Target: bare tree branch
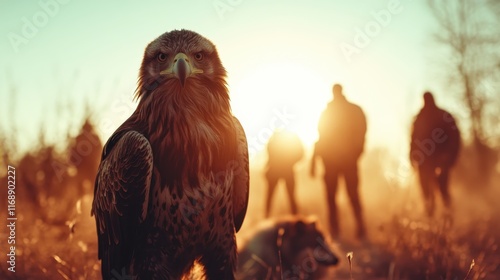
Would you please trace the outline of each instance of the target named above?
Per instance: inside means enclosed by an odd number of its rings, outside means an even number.
[[[498,3],[490,0],[480,1],[456,0],[452,1],[438,0],[429,0],[428,4],[440,28],[439,32],[434,37],[437,42],[449,48],[449,55],[448,59],[452,64],[450,75],[454,76],[459,85],[460,91],[459,95],[467,109],[471,124],[471,134],[474,141],[482,142],[489,137],[488,132],[490,128],[487,121],[488,106],[499,101],[485,94],[480,88],[482,84],[493,78],[492,72],[498,71],[499,62],[497,50],[500,44],[498,33],[499,29],[490,27],[496,26],[491,20],[496,17],[488,16],[492,9],[487,5],[495,2],[496,7],[500,7]]]

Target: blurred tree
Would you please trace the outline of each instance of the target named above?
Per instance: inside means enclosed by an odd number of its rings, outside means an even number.
[[[496,13],[497,16],[500,16],[500,1],[496,0],[489,0],[489,3],[493,9],[493,12]],[[496,17],[498,18],[496,19],[500,21],[500,17]]]
[[[449,87],[458,93],[467,111],[470,136],[472,147],[475,151],[477,171],[481,175],[474,179],[483,178],[488,179],[494,170],[497,159],[496,152],[493,147],[498,144],[500,137],[499,117],[500,99],[498,92],[498,85],[500,70],[500,30],[499,25],[500,5],[498,0],[481,0],[477,1],[461,0],[448,1],[444,0],[429,0],[428,4],[440,28],[439,32],[434,35],[437,41],[447,49],[445,60],[449,65]]]

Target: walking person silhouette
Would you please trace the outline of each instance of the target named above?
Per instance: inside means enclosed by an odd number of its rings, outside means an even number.
[[[304,151],[302,143],[298,136],[292,132],[284,131],[275,131],[271,137],[267,145],[268,157],[267,169],[265,174],[268,185],[268,190],[266,202],[265,216],[269,218],[272,202],[273,194],[280,179],[284,179],[291,208],[291,213],[295,215],[298,211],[296,200],[294,194],[295,190],[294,165],[303,157]]]
[[[339,176],[343,176],[347,188],[347,192],[354,214],[357,225],[356,235],[360,239],[364,238],[366,234],[366,229],[364,221],[358,188],[359,183],[358,172],[358,161],[364,149],[365,137],[367,127],[365,115],[360,107],[348,101],[343,93],[341,85],[335,84],[333,87],[333,99],[322,114],[318,125],[319,139],[316,144],[310,170],[311,176],[315,176],[316,162],[317,158],[321,158],[324,166],[324,181],[326,186],[327,200],[329,211],[330,232],[333,237],[338,237],[340,231],[339,222],[338,208],[336,200]]]
[[[456,124],[455,120],[451,114],[437,106],[433,96],[429,91],[423,94],[424,105],[416,117],[412,129],[410,149],[410,160],[414,168],[417,168],[426,210],[428,216],[433,216],[435,209],[435,198],[436,184],[441,195],[445,207],[448,211],[451,206],[451,200],[449,190],[449,174],[450,170],[455,163],[458,156],[461,141],[460,134]]]

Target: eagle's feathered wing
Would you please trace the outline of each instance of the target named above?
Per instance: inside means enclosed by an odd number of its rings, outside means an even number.
[[[102,159],[96,179],[92,212],[96,217],[96,221],[98,237],[98,256],[103,262],[103,270],[108,269],[103,274],[103,278],[122,275],[122,271],[128,271],[133,255],[133,251],[141,232],[142,223],[148,214],[148,203],[151,199],[150,192],[154,172],[153,155],[150,143],[146,137],[137,131],[125,131],[116,132],[108,141],[104,148]],[[232,195],[234,225],[236,233],[241,227],[247,210],[249,194],[249,173],[248,150],[245,133],[239,121],[233,116],[233,121],[237,147],[233,156],[234,164],[229,164],[234,175]]]
[[[153,171],[153,154],[149,141],[140,133],[136,131],[124,131],[115,134],[110,138],[104,148],[101,162],[95,182],[94,197],[92,212],[96,217],[96,222],[98,238],[98,257],[103,261],[103,278],[111,279],[114,274],[121,275],[123,269],[127,270],[131,260],[133,247],[140,225],[146,219],[149,198],[149,194]]]
[[[237,167],[233,187],[233,205],[235,230],[238,232],[243,222],[247,210],[249,194],[249,172],[248,149],[246,137],[243,129],[239,121],[235,118],[232,119],[235,126],[238,147],[237,148],[236,165]]]

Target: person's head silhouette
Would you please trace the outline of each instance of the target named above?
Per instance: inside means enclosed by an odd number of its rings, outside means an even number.
[[[344,94],[343,96],[342,86],[339,84],[334,84],[333,87],[332,92],[333,90],[333,95],[334,99],[338,99],[337,100],[341,99],[345,99]]]
[[[434,98],[432,94],[433,93],[426,91],[423,96],[424,102],[424,107],[434,107],[436,106]]]

